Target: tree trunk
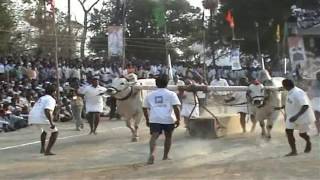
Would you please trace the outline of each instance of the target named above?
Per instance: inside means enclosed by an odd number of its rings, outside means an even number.
[[[88,22],[87,20],[88,12],[85,12],[84,15],[84,22],[83,33],[81,39],[80,52],[81,58],[84,58],[85,56],[85,47],[86,39],[88,28]]]

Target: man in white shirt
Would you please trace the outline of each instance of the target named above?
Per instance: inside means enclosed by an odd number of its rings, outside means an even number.
[[[51,152],[51,149],[55,143],[58,136],[58,130],[54,124],[53,121],[53,112],[55,108],[56,104],[54,97],[56,90],[55,86],[51,85],[50,85],[46,88],[45,93],[45,95],[40,98],[35,104],[30,112],[28,122],[29,120],[29,124],[31,124],[35,125],[42,130],[41,139],[40,137],[41,143],[41,148],[40,153],[44,153],[44,155],[56,155]],[[51,134],[47,148],[45,148],[45,146],[46,136],[49,131]]]
[[[292,80],[286,79],[282,81],[283,86],[288,92],[287,98],[285,106],[286,114],[286,132],[289,144],[291,148],[291,152],[285,156],[296,156],[297,152],[295,143],[294,132],[295,129],[299,130],[299,134],[306,142],[306,146],[304,152],[308,154],[311,150],[311,143],[310,138],[307,133],[309,129],[310,124],[315,120],[314,114],[310,105],[310,102],[305,92],[301,89],[295,86]]]
[[[220,78],[222,77],[218,74],[216,74],[215,77],[215,79],[211,81],[210,85],[213,86],[227,86],[225,87],[229,86],[229,85],[226,79]],[[214,92],[215,95],[227,95],[227,91],[220,91],[218,92]]]
[[[93,80],[91,85],[84,87],[79,89],[79,94],[83,94],[84,96],[85,102],[85,106],[87,114],[89,124],[90,128],[90,134],[92,134],[92,133],[96,135],[96,130],[99,124],[100,118],[100,113],[103,112],[104,103],[102,95],[106,92],[106,88],[103,87],[99,85],[99,76],[94,76]]]
[[[226,79],[221,78],[220,74],[218,73],[215,74],[215,79],[211,81],[210,85],[213,86],[223,86],[228,87],[229,85]],[[216,102],[221,104],[223,103],[225,98],[228,94],[228,91],[213,91],[212,94],[213,98]],[[222,108],[224,113],[227,113],[227,108],[228,107],[224,106],[223,107],[219,105],[217,106],[219,113],[222,113]]]
[[[164,131],[165,136],[164,151],[163,160],[168,160],[168,154],[170,150],[172,140],[172,136],[173,130],[179,126],[180,122],[180,113],[179,106],[181,105],[179,100],[177,94],[166,89],[168,82],[168,75],[162,75],[156,79],[156,85],[158,89],[152,92],[145,98],[143,107],[144,115],[146,120],[146,124],[150,129],[151,136],[150,141],[150,154],[148,164],[154,164],[155,155],[156,141],[162,132]]]

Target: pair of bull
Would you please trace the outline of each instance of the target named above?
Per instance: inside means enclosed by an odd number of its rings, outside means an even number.
[[[111,85],[107,90],[107,94],[114,96],[117,100],[117,111],[125,121],[127,127],[131,130],[132,136],[131,140],[134,142],[138,141],[139,138],[138,133],[139,125],[143,117],[143,113],[142,108],[144,93],[147,92],[135,87],[138,85],[143,86],[155,86],[155,79],[144,79],[138,80],[136,74],[130,74],[125,77],[114,79]],[[271,130],[273,126],[274,121],[280,116],[280,112],[275,110],[276,107],[282,107],[281,101],[282,103],[283,97],[281,92],[269,90],[263,91],[259,90],[264,93],[258,98],[262,103],[259,105],[253,105],[252,110],[257,122],[258,121],[262,129],[262,135],[268,138],[271,138]],[[261,71],[259,76],[260,81],[265,83],[265,85],[270,86],[276,86],[280,87],[281,85],[282,78],[271,78],[267,71]],[[178,85],[182,85],[185,83],[179,82]],[[265,124],[265,120],[267,120],[267,127]],[[174,84],[172,80],[169,84]],[[251,91],[255,91],[252,88]]]

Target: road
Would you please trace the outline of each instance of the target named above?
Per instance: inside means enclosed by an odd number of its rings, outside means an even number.
[[[141,137],[139,142],[135,143],[130,142],[129,130],[125,128],[123,121],[108,121],[104,120],[98,130],[98,135],[88,135],[87,126],[82,132],[74,131],[73,123],[59,123],[60,137],[53,150],[57,155],[48,157],[40,154],[39,131],[34,127],[30,127],[14,132],[0,134],[0,180],[30,179],[34,180],[41,179],[136,179],[224,179],[249,180],[257,179],[262,180],[305,179],[320,179],[320,148],[319,137],[312,136],[313,149],[310,154],[299,153],[297,157],[286,158],[282,156],[290,151],[280,122],[276,125],[276,129],[273,133],[273,138],[270,142],[262,139],[259,134],[260,129],[258,127],[255,133],[240,134],[240,133],[217,139],[204,139],[190,138],[183,127],[178,128],[174,135],[174,143],[172,147],[171,156],[173,160],[167,161],[160,160],[163,152],[163,137],[159,140],[155,165],[145,165],[148,154],[148,146],[149,130],[143,126],[140,131]],[[303,153],[304,143],[296,133],[298,151]]]

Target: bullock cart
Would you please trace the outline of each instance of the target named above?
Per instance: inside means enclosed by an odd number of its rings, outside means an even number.
[[[209,110],[206,106],[202,105],[203,109],[209,113],[209,117],[205,117],[189,118],[188,125],[188,129],[190,136],[194,137],[209,138],[216,138],[230,134],[234,133],[240,129],[239,116],[232,114],[226,114],[216,115]],[[195,98],[198,91],[206,92],[215,91],[230,91],[228,92],[237,91],[247,91],[249,87],[245,86],[231,86],[227,87],[221,86],[192,85],[183,86],[173,85],[168,85],[167,89],[174,91],[182,90],[190,92],[193,92]],[[157,86],[141,86],[137,85],[136,88],[143,90],[155,90]],[[281,91],[282,88],[271,86],[265,86],[264,88],[267,90]],[[200,105],[197,102],[194,106]]]

